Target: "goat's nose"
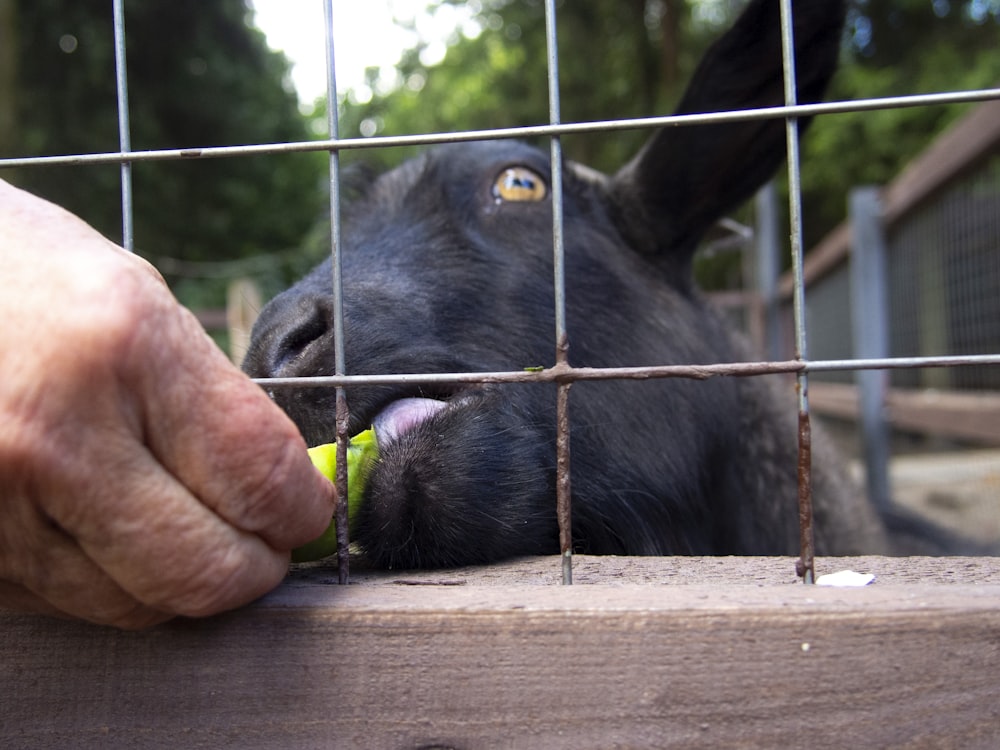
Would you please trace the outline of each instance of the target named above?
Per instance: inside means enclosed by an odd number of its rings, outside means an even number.
[[[263,310],[252,332],[250,345],[242,368],[253,376],[269,376],[294,375],[297,365],[303,361],[306,350],[330,331],[333,325],[331,306],[324,297],[286,292],[273,299]]]

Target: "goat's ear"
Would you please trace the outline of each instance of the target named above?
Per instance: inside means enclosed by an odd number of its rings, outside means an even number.
[[[612,189],[623,226],[642,251],[686,265],[703,235],[717,219],[749,198],[776,170],[785,157],[785,122],[781,118],[721,124],[667,127],[657,132],[634,159],[613,176]],[[753,0],[731,29],[713,44],[698,67],[677,110],[677,114],[703,113],[784,105],[784,90],[779,0]],[[798,101],[804,103],[819,101],[837,63],[844,15],[842,0],[801,0],[793,5]]]

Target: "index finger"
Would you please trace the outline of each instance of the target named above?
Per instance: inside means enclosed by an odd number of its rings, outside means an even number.
[[[146,399],[147,440],[155,456],[205,504],[238,529],[256,533],[276,550],[289,550],[321,535],[333,515],[334,486],[313,467],[298,429],[259,387],[234,367],[202,331],[193,316],[182,310],[172,341],[159,339],[172,354],[171,362],[147,363],[136,373],[142,389],[158,396]],[[177,404],[192,405],[178,410]],[[170,377],[162,377],[169,367]]]

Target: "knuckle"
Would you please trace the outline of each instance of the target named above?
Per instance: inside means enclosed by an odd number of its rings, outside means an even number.
[[[305,449],[299,437],[281,433],[270,433],[268,438],[262,441],[254,451],[243,474],[243,480],[233,487],[233,494],[227,501],[241,528],[250,531],[257,531],[283,522],[290,509],[286,505],[285,499],[296,492],[294,488],[301,485],[299,478],[305,467]]]
[[[71,295],[76,313],[65,321],[66,326],[72,327],[72,337],[66,336],[62,340],[76,340],[76,352],[81,355],[91,352],[93,361],[125,362],[135,350],[137,342],[144,342],[162,326],[164,313],[172,306],[164,303],[172,300],[166,290],[137,262],[124,263],[110,255],[98,263],[94,273],[81,275]]]
[[[261,559],[251,559],[245,548],[235,546],[224,550],[217,550],[210,563],[179,584],[183,587],[172,597],[169,606],[161,607],[185,617],[206,617],[245,604],[261,596],[280,582],[287,570],[287,563],[273,564],[280,561],[274,552],[264,552]]]

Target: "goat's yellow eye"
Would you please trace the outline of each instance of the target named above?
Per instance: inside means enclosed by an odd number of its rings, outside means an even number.
[[[510,167],[502,171],[495,180],[492,191],[494,197],[497,201],[526,202],[536,202],[541,201],[547,196],[547,186],[544,180],[537,172],[525,167]]]

